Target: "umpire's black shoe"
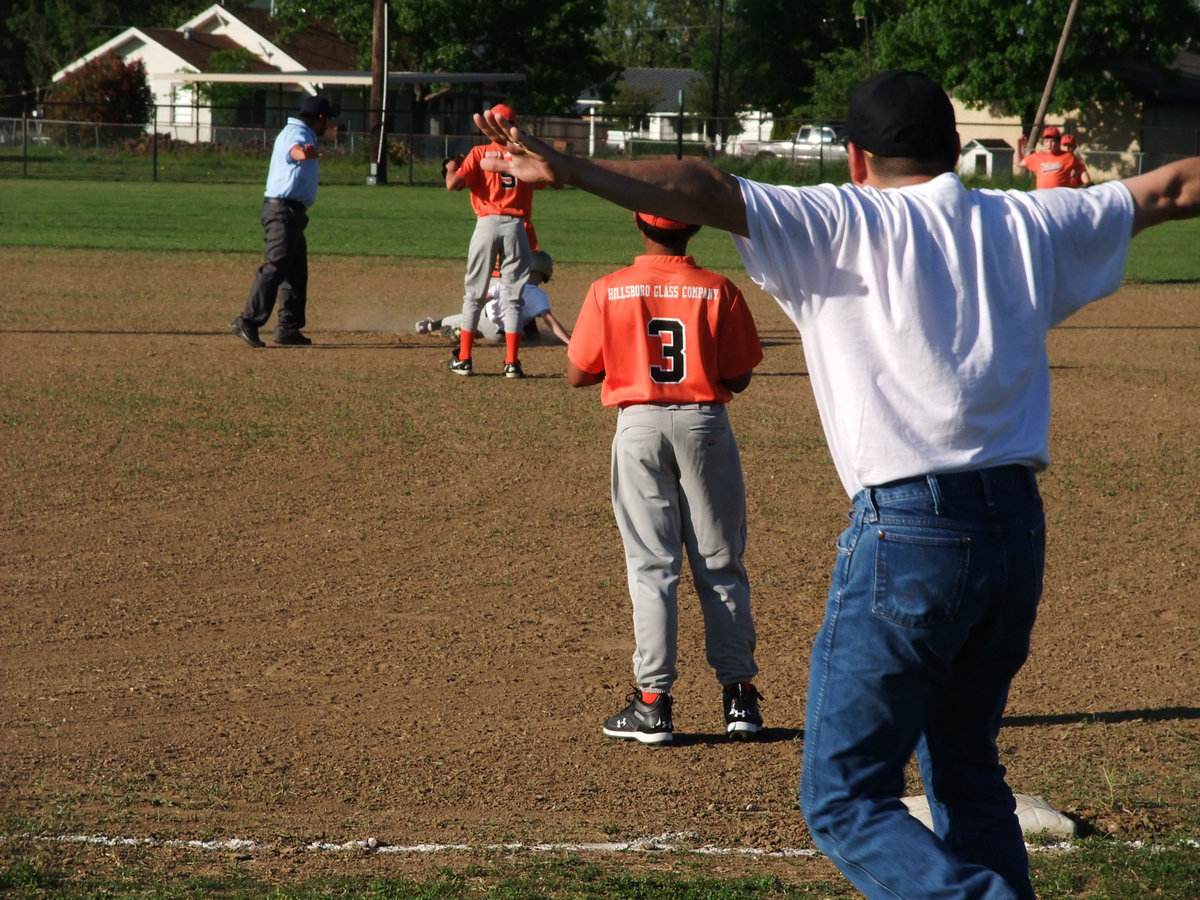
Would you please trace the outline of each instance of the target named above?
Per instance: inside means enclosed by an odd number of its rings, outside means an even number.
[[[759,710],[758,701],[763,697],[752,683],[725,686],[723,693],[724,714],[727,738],[745,740],[751,739],[763,730],[763,720]]]
[[[636,689],[626,698],[629,704],[625,709],[605,721],[602,732],[609,737],[635,740],[648,744],[655,744],[673,741],[672,697],[665,693],[659,694],[653,703],[643,702],[641,690]]]
[[[257,327],[247,324],[239,317],[234,319],[229,326],[229,331],[252,347],[257,348],[265,347],[265,343],[259,338]]]
[[[306,336],[298,329],[276,327],[274,335],[274,340],[276,344],[282,345],[307,346],[312,344],[312,340]]]

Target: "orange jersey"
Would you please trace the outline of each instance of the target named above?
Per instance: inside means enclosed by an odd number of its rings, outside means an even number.
[[[600,398],[606,407],[639,403],[727,403],[733,393],[719,382],[746,374],[762,361],[763,353],[754,321],[740,289],[728,279],[697,266],[692,257],[640,255],[631,266],[597,280],[588,291],[568,347],[568,358],[581,370],[591,373],[605,372]]]
[[[527,219],[531,218],[533,186],[519,181],[512,175],[484,171],[479,164],[484,157],[512,158],[510,154],[504,151],[495,143],[474,146],[457,169],[457,174],[463,178],[469,188],[472,205],[477,216],[498,215],[508,215]]]
[[[1084,168],[1072,152],[1062,152],[1055,154],[1043,151],[1026,155],[1020,163],[1036,176],[1036,188],[1041,189],[1046,188],[1078,186],[1078,172]]]

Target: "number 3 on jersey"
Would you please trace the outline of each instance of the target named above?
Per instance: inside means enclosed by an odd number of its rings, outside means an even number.
[[[658,337],[661,342],[661,352],[664,362],[662,366],[651,364],[650,369],[650,377],[655,383],[674,384],[682,382],[686,374],[685,331],[683,322],[675,319],[652,318],[648,323],[647,332],[650,337]]]

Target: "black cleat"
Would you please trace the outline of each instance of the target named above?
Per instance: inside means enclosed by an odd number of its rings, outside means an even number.
[[[763,698],[753,684],[735,684],[725,687],[723,693],[724,715],[727,737],[733,739],[748,740],[763,730],[763,720],[759,710],[758,701]]]
[[[641,690],[636,689],[626,698],[629,704],[625,709],[605,721],[602,732],[609,737],[637,740],[642,743],[653,744],[669,742],[673,741],[672,696],[661,692],[653,703],[647,704],[642,699]]]
[[[303,346],[307,346],[312,344],[312,340],[306,336],[298,329],[276,327],[274,335],[274,339],[275,343],[280,345]]]

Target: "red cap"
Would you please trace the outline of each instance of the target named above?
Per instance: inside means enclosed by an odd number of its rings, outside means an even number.
[[[1061,136],[1059,129],[1055,126],[1048,126],[1043,129],[1041,139],[1060,138]]]
[[[1075,143],[1075,138],[1073,134],[1065,134],[1062,136],[1061,143],[1065,146],[1073,146]]]
[[[495,117],[502,117],[514,125],[518,124],[516,115],[510,106],[500,103],[492,107],[491,111]]]
[[[655,216],[638,212],[635,215],[635,221],[639,219],[649,226],[665,230],[684,230],[690,226],[686,223],[679,222],[668,218]]]

